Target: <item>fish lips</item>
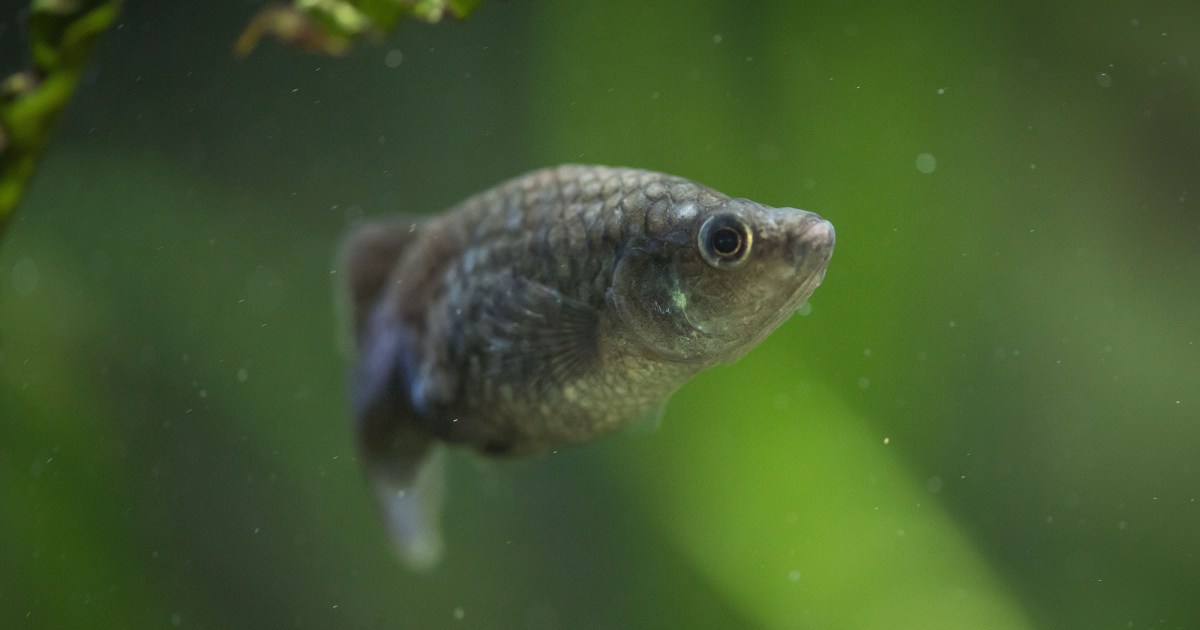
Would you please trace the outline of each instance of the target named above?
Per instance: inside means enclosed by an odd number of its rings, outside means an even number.
[[[782,208],[777,211],[781,219],[778,228],[786,235],[781,253],[790,264],[802,270],[812,270],[822,277],[833,252],[836,239],[835,228],[831,223],[815,213],[791,208]]]

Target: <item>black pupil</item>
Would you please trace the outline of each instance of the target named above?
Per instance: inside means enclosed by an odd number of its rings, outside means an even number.
[[[729,256],[737,253],[741,246],[741,236],[736,230],[730,227],[722,227],[713,231],[710,239],[713,250],[718,254],[724,256]]]

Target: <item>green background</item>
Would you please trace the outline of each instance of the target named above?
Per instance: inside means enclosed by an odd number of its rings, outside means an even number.
[[[466,23],[412,24],[339,60],[264,45],[246,60],[231,58],[231,44],[259,2],[131,2],[103,46],[0,249],[0,627],[823,628],[1200,628],[1200,21],[1195,2],[842,3],[489,0]],[[733,195],[820,212],[837,226],[839,242],[827,276],[804,315],[796,316],[743,361],[704,373],[673,398],[662,423],[534,460],[495,463],[457,452],[451,459],[444,565],[426,576],[409,573],[390,553],[354,460],[333,302],[333,252],[347,224],[362,216],[435,211],[520,172],[565,161],[628,165],[681,174]],[[20,31],[12,13],[0,16],[0,59],[9,70],[22,64]]]

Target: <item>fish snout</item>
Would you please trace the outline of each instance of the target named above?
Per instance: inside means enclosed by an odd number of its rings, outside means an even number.
[[[787,237],[783,253],[791,265],[798,268],[822,268],[829,260],[836,240],[834,226],[828,221],[814,213],[795,210],[796,216],[792,216],[786,225]]]

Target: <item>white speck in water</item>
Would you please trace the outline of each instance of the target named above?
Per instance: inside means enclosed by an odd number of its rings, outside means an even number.
[[[868,389],[870,385],[870,381],[868,377],[860,377],[857,382],[858,387],[864,390]]]
[[[454,620],[460,620],[464,619],[465,615],[465,610],[461,607],[456,607],[453,612]]]
[[[236,374],[237,381],[240,383],[244,383],[248,380],[249,376],[248,372],[246,368],[239,368]]]
[[[943,488],[944,484],[943,479],[939,476],[935,475],[928,479],[926,485],[928,490],[932,493],[939,493]]]
[[[396,68],[402,63],[404,56],[401,50],[395,49],[391,49],[385,54],[384,61],[385,65],[389,68]]]
[[[1044,521],[1048,524],[1052,524],[1054,519],[1052,515],[1047,515]]]
[[[946,92],[947,88],[943,87],[939,88],[935,91],[937,95],[942,95]]]
[[[788,579],[792,582],[798,582],[801,576],[800,571],[796,570],[791,570],[788,574]]]
[[[897,529],[896,532],[897,537],[903,537],[906,535],[906,531],[903,529]]]
[[[1122,520],[1117,523],[1117,528],[1122,531],[1126,529],[1128,523],[1124,520]]]
[[[1103,88],[1110,88],[1112,85],[1112,77],[1108,73],[1100,72],[1095,75],[1095,79],[1098,85]]]
[[[865,348],[863,351],[863,356],[866,357],[870,357],[872,356],[872,352],[870,348]]]
[[[810,303],[806,302],[798,309],[797,309],[796,313],[801,316],[807,316],[812,313],[813,309]]]
[[[180,613],[175,613],[171,615],[170,621],[173,626],[177,626],[181,625],[181,621],[182,621]]]
[[[918,171],[924,174],[930,174],[934,172],[936,168],[936,159],[931,153],[920,153],[916,158],[915,164]]]
[[[723,38],[721,34],[717,33],[719,34],[714,34],[712,38],[712,43],[717,44],[721,43]]]
[[[883,444],[886,445],[890,444],[890,437],[886,437],[886,435],[883,439]]]
[[[39,274],[37,266],[31,259],[26,257],[18,261],[11,270],[11,283],[14,291],[20,296],[26,296],[33,292],[37,287],[39,279]]]

